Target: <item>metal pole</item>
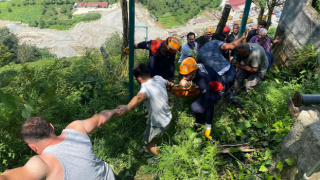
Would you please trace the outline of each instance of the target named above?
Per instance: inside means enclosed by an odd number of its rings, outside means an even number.
[[[318,161],[308,172],[304,174],[302,179],[300,180],[305,180],[309,179],[312,175],[320,166],[320,161]]]
[[[244,32],[245,32],[247,20],[249,15],[250,8],[251,6],[252,0],[246,0],[243,16],[243,19],[242,19],[240,28],[238,38],[241,38]],[[234,54],[233,58],[234,56],[232,63],[235,61],[236,61],[237,57],[237,50],[236,48]]]
[[[146,41],[148,41],[148,26],[134,26],[137,28],[146,28]],[[146,51],[146,57],[148,55],[148,51]]]
[[[129,53],[130,51],[129,60],[129,101],[133,98],[134,90],[133,72],[132,71],[134,64],[134,40],[135,22],[135,0],[129,0]]]

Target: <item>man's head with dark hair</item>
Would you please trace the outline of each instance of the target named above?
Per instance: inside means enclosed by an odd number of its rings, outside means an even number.
[[[268,23],[264,20],[260,20],[262,21],[259,21],[258,25],[258,29],[262,28],[266,28],[267,24]]]
[[[195,33],[191,32],[190,31],[187,35],[187,41],[190,47],[193,46],[194,46],[195,38]]]
[[[233,33],[236,35],[240,34],[239,33],[240,28],[239,24],[234,24],[233,27]]]
[[[133,67],[132,72],[133,70],[133,74],[137,80],[137,78],[147,79],[145,78],[150,78],[150,73],[149,69],[147,65],[143,63],[141,63],[137,64],[137,65]]]
[[[209,38],[205,35],[199,37],[197,43],[199,44],[199,48],[200,47],[207,43],[208,41],[209,43]]]
[[[189,32],[187,35],[187,39],[189,39],[189,36],[194,36],[195,38],[195,33],[193,32]]]
[[[32,117],[26,120],[22,125],[20,132],[21,137],[23,141],[28,142],[37,142],[41,140],[49,138],[52,133],[54,133],[53,130],[53,129],[50,125],[44,118],[40,116],[35,116],[37,117]]]
[[[250,49],[249,45],[245,42],[241,42],[239,46],[237,48],[237,54],[242,57],[245,58],[249,56],[250,54]]]
[[[222,35],[215,33],[212,35],[212,40],[215,40],[224,41],[224,39],[225,35]]]

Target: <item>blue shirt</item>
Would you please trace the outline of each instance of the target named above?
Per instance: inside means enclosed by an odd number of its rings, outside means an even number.
[[[184,59],[188,57],[190,57],[197,52],[198,46],[197,42],[194,42],[194,50],[190,47],[188,43],[185,44],[182,49],[182,53],[178,62],[181,63],[183,60]]]
[[[212,68],[217,72],[219,72],[223,69],[230,65],[229,61],[223,56],[220,50],[220,47],[225,43],[222,41],[214,40],[209,42],[208,42],[201,47],[198,53],[197,59],[197,63],[201,63],[208,66]]]

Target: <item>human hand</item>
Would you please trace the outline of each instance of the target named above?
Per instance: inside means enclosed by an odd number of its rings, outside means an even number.
[[[246,40],[247,30],[245,30],[242,36],[243,40],[241,41],[246,42]]]
[[[210,136],[211,132],[211,130],[207,130],[209,129],[205,130],[205,136],[210,140],[212,140],[212,136]]]
[[[277,44],[279,41],[279,36],[276,36],[273,42],[273,44]]]
[[[174,86],[174,83],[169,81],[167,81],[167,86],[170,88]]]
[[[125,49],[124,47],[123,53],[126,53],[124,54],[130,55],[129,48],[130,47],[126,47]]]
[[[234,61],[233,66],[237,68],[241,67],[240,66],[240,63],[238,61]]]
[[[117,118],[118,117],[121,117],[122,116],[129,111],[128,105],[120,105],[115,109],[119,111],[116,113]]]

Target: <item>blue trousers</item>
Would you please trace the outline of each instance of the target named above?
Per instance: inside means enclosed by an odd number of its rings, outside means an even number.
[[[148,65],[150,72],[150,76],[153,77],[156,75],[158,75],[165,79],[170,81],[174,80],[175,64],[174,65],[175,56],[169,57],[161,57],[149,56],[149,61]]]
[[[210,124],[212,124],[213,117],[214,111],[214,106],[218,100],[222,97],[222,94],[218,92],[211,92],[210,95],[210,97],[205,97],[205,95],[199,95],[197,100],[191,104],[191,109],[194,114],[195,114],[196,118],[196,123],[205,124],[205,123]]]
[[[272,66],[274,59],[274,58],[271,52],[267,51],[265,51],[268,59],[269,64],[268,67],[267,71],[269,71]]]
[[[222,78],[225,84],[225,92],[227,92],[228,93],[230,88],[232,87],[235,81],[237,73],[235,68],[231,65],[231,67],[229,71],[222,76]]]

